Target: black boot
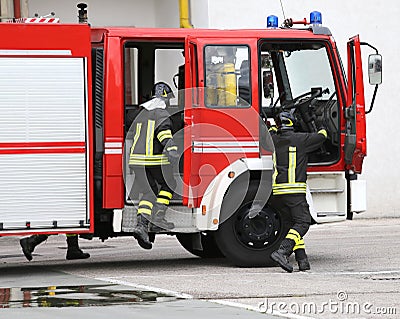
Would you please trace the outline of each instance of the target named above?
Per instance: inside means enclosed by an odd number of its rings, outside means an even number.
[[[152,248],[152,244],[149,239],[148,230],[149,220],[147,219],[152,217],[150,216],[146,217],[142,214],[138,214],[137,223],[136,227],[133,230],[133,234],[134,238],[138,241],[138,243],[142,248],[146,249],[150,249]]]
[[[278,263],[279,266],[283,269],[288,272],[293,272],[293,267],[290,263],[289,261],[289,257],[293,251],[293,246],[294,248],[295,243],[293,240],[286,238],[281,242],[279,249],[275,251],[271,254],[271,259]]]
[[[170,222],[169,222],[165,219],[166,209],[167,211],[167,206],[162,204],[157,203],[153,205],[152,213],[152,217],[150,231],[154,232],[173,229],[175,227],[174,223]]]
[[[86,259],[90,257],[90,254],[86,253],[85,253],[79,248],[78,241],[78,237],[79,236],[76,235],[72,236],[67,236],[67,245],[68,245],[66,257],[67,260],[82,259]]]
[[[23,238],[20,240],[20,244],[22,248],[22,250],[26,258],[30,261],[33,259],[32,253],[33,253],[35,247],[44,241],[48,239],[48,235],[31,235],[33,236]]]
[[[301,271],[311,270],[310,269],[310,262],[309,264],[308,258],[306,254],[305,249],[296,249],[295,252],[295,258],[298,263],[299,269]]]

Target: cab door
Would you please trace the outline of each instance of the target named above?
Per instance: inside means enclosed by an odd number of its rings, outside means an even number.
[[[363,77],[360,43],[359,35],[357,35],[350,39],[347,45],[348,59],[348,76],[347,99],[347,106],[345,110],[346,126],[346,132],[344,148],[346,168],[356,173],[361,173],[363,160],[366,155],[366,131],[365,108]]]
[[[185,122],[184,179],[184,188],[183,204],[192,207],[199,207],[202,198],[206,190],[217,174],[232,163],[241,158],[259,157],[259,130],[257,96],[256,72],[252,80],[251,70],[257,70],[256,39],[227,38],[223,37],[217,39],[189,37],[186,40],[185,55],[186,59],[185,66],[185,112],[184,116]]]

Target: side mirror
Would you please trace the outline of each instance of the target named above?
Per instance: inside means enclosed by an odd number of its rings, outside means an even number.
[[[368,69],[369,83],[373,85],[378,85],[382,83],[382,56],[379,54],[370,54],[368,60]]]
[[[266,70],[268,71],[263,71],[263,94],[265,98],[269,98],[273,99],[274,95],[274,84],[273,75],[271,70]]]

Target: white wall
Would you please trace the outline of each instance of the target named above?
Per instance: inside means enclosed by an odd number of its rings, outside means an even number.
[[[180,25],[179,20],[179,6],[177,0],[154,0],[155,14],[155,26],[162,28],[179,28]]]
[[[57,0],[27,0],[28,6],[29,16],[33,16],[36,12],[40,15],[46,15],[51,12],[55,12],[57,17],[59,17],[63,23],[75,23],[78,21],[77,16],[78,11],[76,5],[82,2],[88,4],[88,13],[89,23],[94,26],[125,26],[148,27],[168,27],[172,28],[179,27],[179,4],[178,0],[120,0],[116,1],[100,0],[77,0],[73,1]],[[190,4],[194,24],[198,27],[208,27],[208,0],[195,0]]]
[[[309,13],[315,10],[322,11],[324,25],[330,28],[337,42],[344,64],[346,63],[346,43],[349,37],[359,33],[362,41],[366,41],[377,47],[383,56],[383,83],[379,89],[373,112],[367,116],[368,144],[368,155],[365,162],[362,178],[367,180],[368,202],[368,211],[362,217],[400,216],[400,167],[400,147],[396,146],[400,138],[400,132],[397,128],[398,119],[397,112],[400,94],[400,81],[397,76],[400,72],[400,64],[397,59],[400,48],[396,33],[398,27],[396,23],[400,14],[400,2],[396,0],[386,0],[382,2],[369,0],[350,1],[346,0],[282,0],[286,16],[295,19],[309,18]],[[130,25],[148,27],[179,27],[178,0],[120,0],[111,2],[106,0],[87,0],[90,23],[95,26],[102,25],[116,25],[125,26]],[[194,27],[227,28],[264,28],[266,24],[266,17],[271,14],[277,15],[281,24],[283,16],[279,0],[191,0],[191,16]],[[30,16],[37,12],[42,15],[54,11],[65,22],[77,22],[76,4],[82,1],[44,0],[28,0]],[[370,102],[373,88],[366,84],[365,88],[367,108]],[[364,82],[368,83],[367,77]]]
[[[209,2],[214,0],[191,0],[190,3],[190,11],[191,21],[195,28],[209,28]]]
[[[116,1],[100,0],[78,0],[74,1],[56,0],[28,0],[29,15],[32,16],[36,13],[40,15],[45,15],[55,11],[57,17],[59,17],[62,23],[76,23],[78,14],[77,4],[83,2],[87,4],[88,16],[89,23],[93,26],[131,26],[152,27],[156,26],[155,9],[155,0],[148,0],[144,1],[138,0],[120,0]]]

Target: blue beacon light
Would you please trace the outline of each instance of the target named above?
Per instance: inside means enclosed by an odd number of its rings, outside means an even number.
[[[314,11],[310,13],[310,24],[322,24],[322,17],[321,13],[317,11]]]
[[[271,15],[267,17],[267,28],[277,28],[278,26],[278,17],[274,15]]]

